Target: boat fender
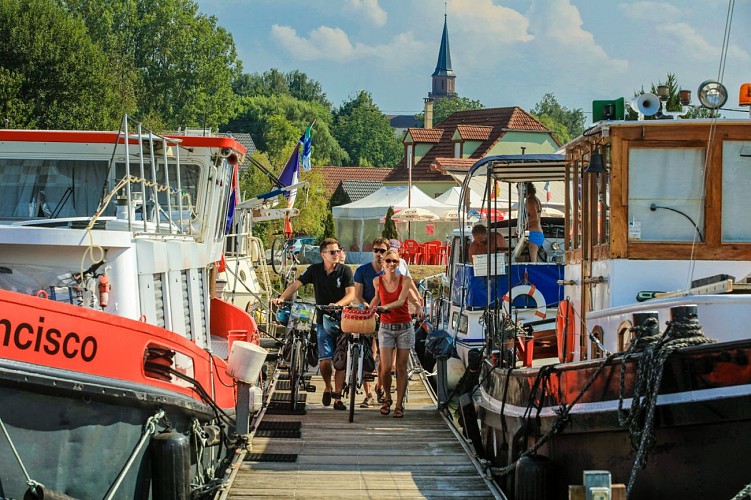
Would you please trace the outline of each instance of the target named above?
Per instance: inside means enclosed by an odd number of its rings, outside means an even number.
[[[39,483],[34,486],[29,488],[24,495],[24,500],[75,500],[74,497],[69,496],[54,490],[49,489]]]
[[[517,500],[545,500],[554,497],[553,486],[553,462],[548,458],[541,455],[532,454],[520,457],[516,463],[515,472],[515,494],[514,498]]]
[[[517,285],[511,289],[511,298],[507,292],[503,297],[503,301],[512,304],[516,298],[522,295],[526,295],[532,298],[536,304],[536,308],[534,311],[534,315],[542,319],[546,319],[546,301],[541,291],[534,285]]]
[[[470,393],[465,393],[460,396],[459,401],[461,413],[461,424],[464,430],[465,436],[470,439],[475,449],[476,454],[480,456],[484,456],[481,434],[479,429],[477,416],[474,401]]]
[[[48,294],[45,290],[41,289],[36,292],[36,296],[43,299],[47,299],[48,298]]]
[[[569,301],[564,299],[559,303],[556,322],[556,334],[559,362],[569,362],[573,361],[575,322],[575,316],[573,306]],[[564,348],[568,352],[564,358]]]
[[[106,308],[108,304],[109,296],[109,292],[111,288],[108,276],[106,274],[102,274],[99,278],[98,288],[99,292],[99,303],[102,308]]]
[[[152,461],[152,500],[187,500],[191,499],[190,441],[187,436],[170,430],[159,434],[152,439],[151,449]]]

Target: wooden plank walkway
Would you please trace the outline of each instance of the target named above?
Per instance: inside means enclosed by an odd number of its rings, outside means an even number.
[[[410,383],[409,400],[405,407],[405,417],[401,419],[380,415],[378,406],[366,409],[356,408],[353,424],[348,422],[348,412],[321,406],[323,383],[319,375],[313,375],[312,382],[317,388],[316,393],[307,393],[306,415],[264,415],[263,422],[266,426],[271,422],[301,422],[301,438],[253,437],[250,452],[238,466],[222,498],[238,499],[250,497],[257,498],[447,498],[456,497],[497,498],[480,475],[455,435],[437,412],[420,378],[416,375]],[[248,461],[248,458],[264,459],[255,454],[297,454],[295,462]],[[364,396],[358,395],[358,405]]]

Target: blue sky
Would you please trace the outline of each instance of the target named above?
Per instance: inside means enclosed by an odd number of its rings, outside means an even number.
[[[593,99],[630,98],[636,90],[664,80],[668,72],[675,73],[681,86],[695,92],[702,80],[718,79],[728,0],[615,1],[609,0],[448,0],[446,7],[453,69],[456,74],[456,90],[462,96],[481,101],[486,107],[517,106],[530,110],[545,93],[553,92],[560,103],[569,108],[581,108],[589,114]],[[444,0],[198,0],[200,11],[217,17],[220,25],[233,34],[245,72],[250,73],[276,68],[285,72],[297,69],[320,82],[329,99],[337,106],[363,89],[369,91],[384,114],[420,113],[435,69],[444,17]],[[738,87],[751,78],[751,0],[736,1],[723,80],[730,93],[726,107],[738,108]],[[742,113],[724,112],[727,117],[745,117]]]

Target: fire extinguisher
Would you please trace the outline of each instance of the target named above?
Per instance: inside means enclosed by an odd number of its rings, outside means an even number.
[[[108,276],[106,274],[102,274],[99,279],[98,290],[99,288],[99,298],[100,306],[103,308],[107,307],[109,298],[109,291],[111,287]]]

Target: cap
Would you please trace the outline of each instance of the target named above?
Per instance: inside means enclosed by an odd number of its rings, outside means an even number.
[[[396,249],[400,249],[401,245],[401,244],[398,240],[394,239],[391,239],[390,242],[390,247]]]

